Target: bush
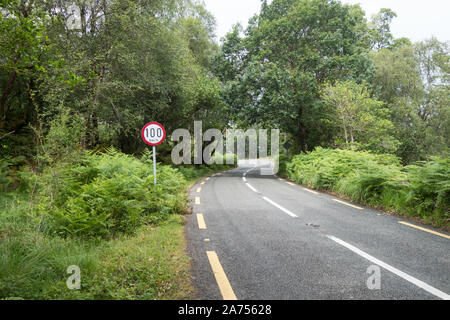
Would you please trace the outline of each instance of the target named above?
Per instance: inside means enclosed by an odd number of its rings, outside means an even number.
[[[313,188],[337,192],[361,203],[419,217],[439,227],[449,225],[450,191],[450,159],[436,159],[404,168],[396,156],[385,154],[379,155],[361,151],[337,150],[318,148],[312,152],[295,156],[287,166],[288,177],[297,182]]]
[[[411,185],[406,200],[408,206],[414,209],[428,220],[436,224],[441,224],[442,220],[448,222],[450,219],[450,158],[445,159],[433,158],[432,161],[424,162],[420,162],[415,165],[409,166],[406,168]]]
[[[194,166],[176,169],[158,164],[158,185],[153,185],[153,172],[152,153],[146,152],[141,159],[119,153],[113,149],[103,154],[79,154],[69,163],[60,161],[38,174],[31,175],[30,171],[16,171],[13,175],[22,177],[30,189],[12,192],[0,192],[0,299],[180,299],[188,298],[191,290],[188,278],[189,260],[184,257],[183,217],[173,214],[184,212],[186,205],[186,190],[187,182],[183,172],[193,179],[228,167],[225,166]],[[82,271],[82,290],[70,290],[66,287],[67,269],[69,265],[78,265]],[[9,160],[2,170],[8,178],[9,187],[14,164]]]
[[[23,166],[25,159],[23,156],[13,157],[9,156],[5,156],[0,159],[0,192],[6,192],[10,190],[18,189],[18,191],[25,191],[29,186],[29,179],[31,174],[27,171],[22,171],[19,169]]]
[[[131,156],[123,154],[112,149],[104,154],[88,154],[82,157],[81,161],[71,165],[65,165],[57,170],[46,174],[47,188],[41,191],[39,210],[44,217],[44,229],[52,233],[64,236],[77,236],[100,237],[110,236],[116,233],[130,233],[144,223],[157,223],[167,218],[169,214],[182,212],[185,202],[182,190],[186,182],[184,176],[177,170],[167,166],[158,165],[158,184],[154,186],[153,177],[153,169],[150,152],[145,153],[141,160]]]

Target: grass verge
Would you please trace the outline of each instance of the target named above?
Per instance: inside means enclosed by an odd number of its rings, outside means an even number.
[[[190,261],[187,255],[184,233],[185,217],[178,212],[163,212],[165,219],[155,219],[136,228],[133,232],[117,233],[108,237],[81,237],[74,235],[61,236],[56,233],[48,233],[41,230],[39,216],[33,216],[40,211],[32,210],[29,191],[20,193],[16,191],[0,194],[0,299],[73,299],[82,300],[99,299],[142,300],[149,299],[153,300],[190,299],[194,293],[190,278]],[[182,191],[178,190],[178,195],[185,198],[185,213],[187,209],[187,189],[197,179],[228,168],[222,166],[218,167],[179,168],[179,173],[190,172],[183,181]],[[66,283],[71,274],[67,273],[68,266],[76,265],[80,268],[81,290],[69,290]]]
[[[379,155],[361,151],[337,150],[318,148],[312,152],[295,156],[292,160],[287,163],[285,173],[289,179],[313,189],[324,191],[361,204],[418,221],[448,231],[450,227],[450,159],[433,158],[425,162],[420,162],[406,167],[401,165],[397,157],[385,154]]]

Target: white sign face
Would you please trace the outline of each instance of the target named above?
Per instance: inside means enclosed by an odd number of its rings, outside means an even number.
[[[147,124],[142,130],[141,135],[143,139],[147,144],[152,146],[156,146],[162,143],[166,137],[166,133],[164,128],[161,124],[154,122]]]

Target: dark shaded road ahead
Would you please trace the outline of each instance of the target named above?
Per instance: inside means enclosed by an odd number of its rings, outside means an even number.
[[[242,166],[234,170],[201,181],[190,190],[195,213],[187,218],[186,233],[193,269],[193,280],[201,299],[224,299],[255,300],[352,299],[449,299],[450,287],[450,235],[441,232],[432,233],[412,227],[418,226],[433,232],[437,230],[422,226],[341,200],[329,195],[312,191],[273,176],[262,176],[258,167]],[[376,277],[377,265],[380,272],[380,283]],[[372,289],[379,283],[381,289]]]

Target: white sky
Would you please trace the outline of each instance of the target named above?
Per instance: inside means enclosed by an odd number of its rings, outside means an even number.
[[[376,13],[382,8],[389,8],[397,13],[397,18],[395,18],[391,26],[391,30],[395,38],[406,37],[414,41],[420,41],[435,36],[441,41],[450,41],[450,0],[342,0],[343,3],[355,4],[360,3],[365,12],[368,17]],[[260,11],[260,0],[204,0],[207,9],[216,17],[217,25],[217,33],[218,40],[231,30],[232,25],[239,22],[246,28],[248,19]]]

